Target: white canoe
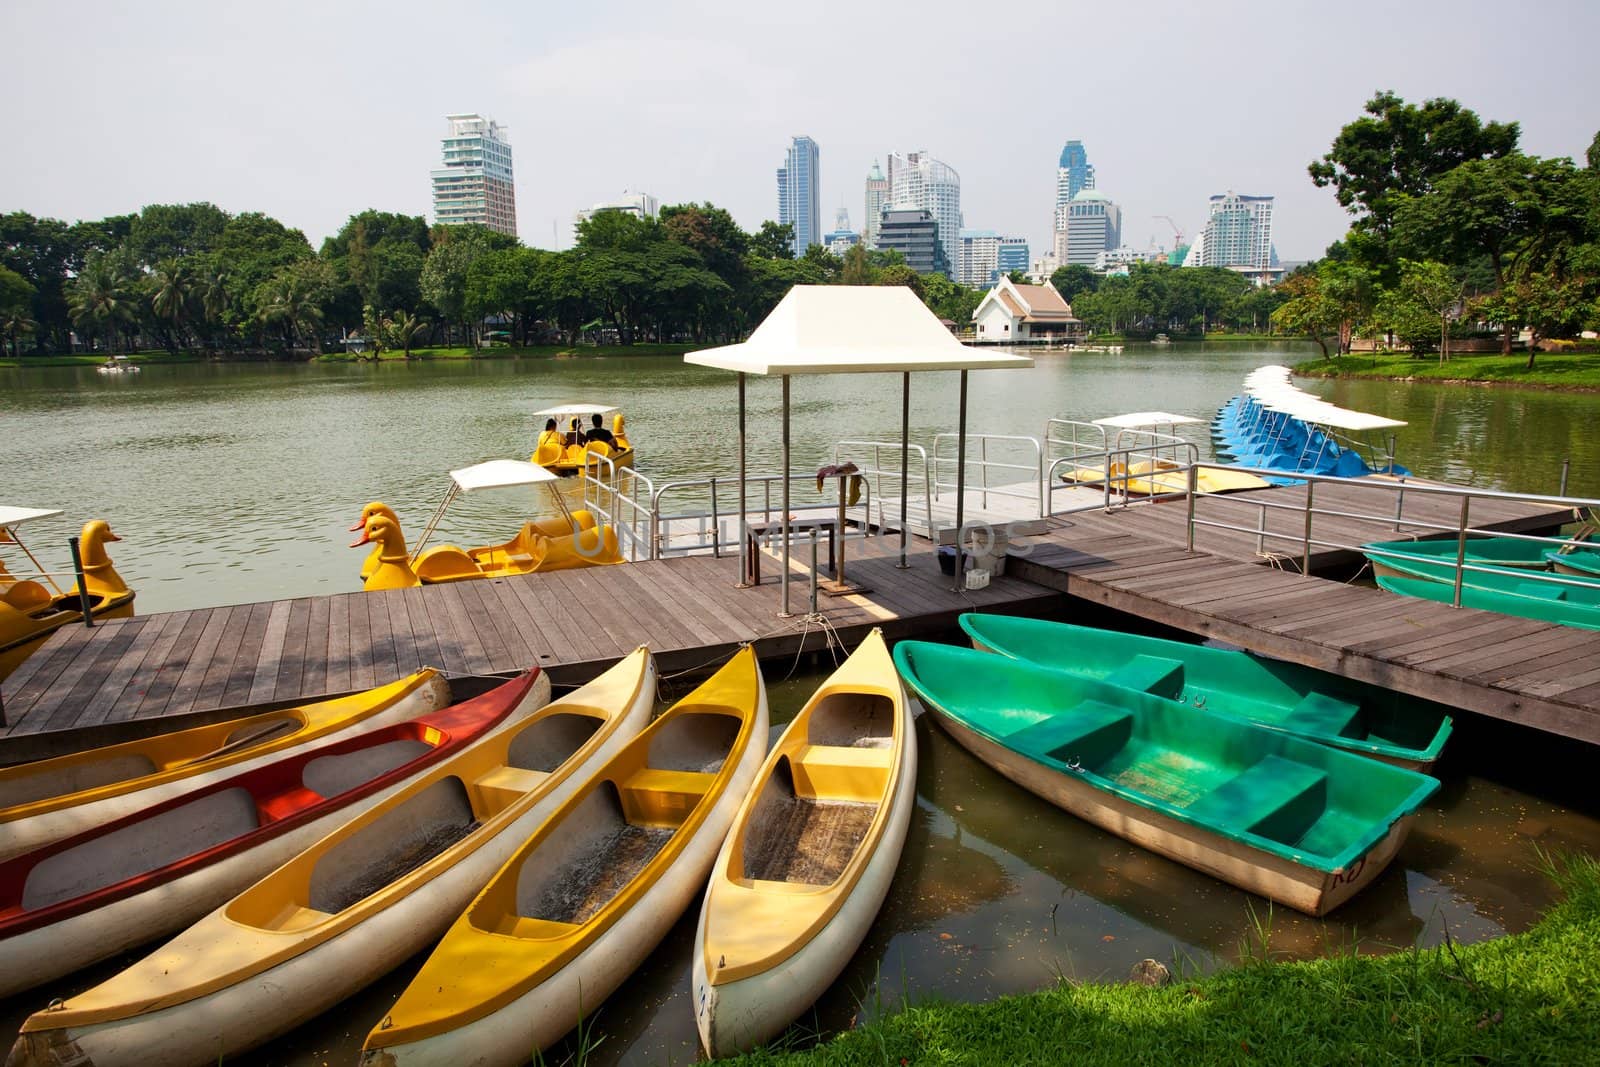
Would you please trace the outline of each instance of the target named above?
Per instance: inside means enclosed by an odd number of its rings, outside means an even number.
[[[295,750],[269,766],[233,775],[214,785],[0,863],[0,997],[12,996],[189,925],[301,851],[495,730],[517,723],[550,700],[550,680],[537,668],[478,697],[413,720],[331,744]]]
[[[287,863],[138,963],[94,989],[28,1017],[6,1066],[161,1064],[166,1067],[213,1065],[257,1046],[328,1009],[435,941],[502,863],[601,762],[622,749],[647,721],[655,696],[655,671],[648,651],[641,648],[594,681],[469,749]]]
[[[766,695],[753,651],[747,647],[654,723],[565,804],[500,871],[455,924],[383,1021],[369,1034],[362,1060],[364,1066],[522,1064],[589,1016],[636,969],[700,892],[729,826],[763,758],[767,726]]]
[[[691,990],[702,1046],[712,1058],[731,1056],[772,1039],[815,1002],[838,977],[867,934],[893,880],[915,803],[917,750],[908,701],[880,631],[875,629],[800,711],[767,758],[713,867],[696,934]]]
[[[449,704],[449,686],[436,670],[425,669],[387,685],[343,697],[0,770],[0,861],[103,824],[239,773],[267,765],[301,744],[340,740],[424,715]]]

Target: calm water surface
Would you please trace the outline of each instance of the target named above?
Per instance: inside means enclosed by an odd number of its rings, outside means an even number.
[[[384,498],[417,530],[444,491],[448,469],[489,458],[526,455],[537,432],[531,412],[562,400],[593,399],[623,406],[645,471],[660,481],[736,470],[733,378],[658,357],[392,365],[150,367],[137,377],[110,379],[79,369],[0,371],[0,453],[7,485],[0,502],[64,508],[67,517],[35,528],[34,547],[59,558],[59,544],[85,517],[108,516],[123,539],[113,557],[148,612],[352,589],[358,558],[346,529],[367,499]],[[989,772],[920,717],[918,807],[892,892],[864,947],[804,1025],[824,1033],[851,1025],[862,1005],[930,996],[972,1001],[1043,987],[1060,977],[1119,981],[1144,956],[1202,971],[1236,959],[1262,901],[1096,831]],[[1462,724],[1438,773],[1445,782],[1390,870],[1328,921],[1274,911],[1271,948],[1297,958],[1360,945],[1365,952],[1524,930],[1551,900],[1535,848],[1600,851],[1593,801],[1558,794],[1550,764],[1565,757],[1532,739],[1486,724]],[[1527,391],[1359,382],[1301,384],[1339,403],[1408,420],[1399,456],[1419,474],[1494,487],[1554,493],[1563,456],[1573,457],[1570,492],[1600,497],[1600,448],[1590,431],[1596,397]],[[1033,371],[975,373],[971,378],[972,429],[1038,436],[1047,417],[1086,418],[1154,407],[1207,419],[1253,366],[1305,358],[1305,347],[1175,347],[1131,349],[1121,356],[1041,354]],[[601,1007],[597,1025],[605,1040],[589,1063],[683,1064],[697,1058],[688,986],[693,916],[683,919],[622,994]],[[898,435],[899,376],[843,376],[795,380],[793,437],[796,470],[831,461],[834,440]],[[242,1064],[346,1063],[421,962],[416,960]],[[913,439],[955,428],[956,375],[913,376]],[[778,383],[751,381],[752,470],[779,466]],[[826,663],[766,664],[775,725],[791,718],[825,672]],[[108,977],[122,964],[113,962],[0,1004],[0,1041],[6,1041],[28,1012]],[[460,507],[446,535],[476,542],[508,529],[523,501]]]

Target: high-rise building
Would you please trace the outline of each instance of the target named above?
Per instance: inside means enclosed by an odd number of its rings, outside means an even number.
[[[818,170],[819,156],[817,143],[807,136],[796,136],[792,141],[783,166],[777,170],[778,202],[778,223],[794,226],[793,252],[797,258],[811,245],[821,243]]]
[[[655,219],[659,213],[659,200],[649,194],[626,192],[614,200],[597,203],[588,209],[578,211],[574,219],[573,238],[576,243],[581,224],[596,215],[606,212],[618,212],[632,215],[641,219]]]
[[[945,258],[944,245],[938,222],[928,210],[917,208],[886,210],[882,217],[879,233],[879,249],[898,251],[903,255],[911,269],[921,274],[938,273],[950,276],[953,269]]]
[[[1056,203],[1057,208],[1066,205],[1082,190],[1095,188],[1095,173],[1093,165],[1088,162],[1085,148],[1080,140],[1068,140],[1063,149],[1058,163]]]
[[[973,288],[987,289],[994,284],[999,271],[999,253],[1001,238],[997,232],[990,230],[962,230],[960,236],[960,255],[956,279],[960,284]]]
[[[836,211],[835,229],[823,236],[823,245],[832,254],[842,256],[852,247],[861,242],[861,235],[851,230],[848,209],[842,206]]]
[[[870,250],[878,248],[878,232],[883,211],[889,207],[889,183],[875,159],[865,181],[865,216],[862,234],[863,243]]]
[[[1014,272],[1027,272],[1031,264],[1029,243],[1025,237],[1003,237],[1000,241],[997,266],[999,274],[1010,274]]]
[[[512,156],[506,128],[477,114],[448,115],[449,131],[443,142],[443,166],[431,172],[435,223],[447,225],[480,224],[496,231],[515,236],[517,232]]]
[[[894,211],[919,208],[928,212],[937,224],[946,268],[940,272],[948,275],[959,261],[962,218],[960,207],[960,175],[952,168],[922,151],[902,155],[891,153],[888,158],[888,179],[890,187],[889,208]]]
[[[1063,265],[1078,264],[1092,267],[1100,253],[1121,245],[1121,211],[1108,197],[1094,189],[1083,189],[1062,209],[1058,209],[1058,219],[1065,221],[1065,229],[1058,227],[1056,235],[1056,256]]]
[[[1231,191],[1210,198],[1208,219],[1204,227],[1189,249],[1183,261],[1184,266],[1211,266],[1231,268],[1254,276],[1258,282],[1279,269],[1271,237],[1274,196],[1241,196]]]

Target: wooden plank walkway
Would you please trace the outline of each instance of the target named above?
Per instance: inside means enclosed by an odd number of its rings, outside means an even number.
[[[892,638],[954,625],[958,613],[974,609],[1060,611],[1066,600],[1060,593],[1013,578],[996,578],[987,589],[955,593],[926,544],[909,554],[910,569],[898,569],[898,538],[874,538],[870,548],[852,539],[846,574],[869,591],[842,597],[819,596],[820,620],[807,618],[810,590],[796,561],[790,587],[792,618],[780,618],[781,592],[773,562],[761,587],[740,589],[738,559],[689,556],[610,567],[374,593],[359,592],[150,615],[62,630],[0,685],[7,725],[0,728],[0,766],[237,716],[245,705],[285,706],[374,686],[423,666],[437,666],[453,677],[505,674],[539,663],[557,684],[579,684],[642,644],[650,645],[664,674],[717,664],[742,643],[752,642],[763,659],[823,650],[833,636],[851,647],[876,625]]]
[[[1186,510],[1181,502],[1128,508],[1114,513],[1084,512],[1056,520],[1049,534],[1032,540],[1027,556],[1009,559],[1007,573],[1154,622],[1474,712],[1600,745],[1600,632],[1450,606],[1315,577],[1316,567],[1350,561],[1352,553],[1327,547],[1313,552],[1311,576],[1282,568],[1283,561],[1258,556],[1256,536],[1213,529],[1198,530],[1195,553],[1185,550]],[[1572,515],[1513,503],[1487,501],[1473,504],[1473,525],[1528,533],[1572,520]],[[1313,533],[1318,540],[1358,543],[1387,536],[1354,519],[1317,516]],[[1315,496],[1317,506],[1352,513],[1370,505],[1369,491],[1358,485],[1320,486]],[[1422,497],[1406,499],[1405,516],[1449,525],[1459,513],[1458,501]],[[1198,513],[1260,509],[1243,494],[1226,498],[1204,498]],[[1268,516],[1288,542],[1304,539],[1303,521],[1293,530],[1276,514]],[[1259,490],[1285,501],[1304,489]]]

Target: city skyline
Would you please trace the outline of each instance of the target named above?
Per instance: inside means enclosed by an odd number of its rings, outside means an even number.
[[[353,9],[288,0],[247,34],[238,34],[223,6],[173,0],[151,9],[104,9],[90,38],[78,34],[71,9],[25,0],[0,10],[0,32],[20,46],[0,76],[15,105],[0,117],[14,166],[0,169],[0,208],[77,221],[137,211],[146,204],[210,201],[232,212],[264,211],[320,242],[363,209],[429,214],[427,172],[438,166],[438,116],[476,109],[516,131],[519,233],[530,246],[567,247],[574,213],[626,190],[648,190],[664,204],[712,201],[752,232],[773,215],[774,151],[803,129],[823,147],[819,183],[823,207],[860,204],[864,174],[896,146],[926,147],[960,173],[966,224],[1021,236],[1047,250],[1055,172],[1065,138],[1087,145],[1101,187],[1124,208],[1124,243],[1171,242],[1170,216],[1191,235],[1204,225],[1209,197],[1224,189],[1275,197],[1274,239],[1283,260],[1315,258],[1349,226],[1331,191],[1314,187],[1305,171],[1375,92],[1389,88],[1411,102],[1450,96],[1486,119],[1520,122],[1525,152],[1581,158],[1595,132],[1600,75],[1580,49],[1600,28],[1600,7],[1550,0],[1512,21],[1485,2],[1385,5],[1359,0],[1334,10],[1222,1],[1204,8],[1148,2],[1131,11],[1026,3],[1007,20],[986,19],[954,4],[931,2],[925,23],[896,31],[905,54],[936,54],[956,22],[969,53],[1010,53],[1007,24],[1072,25],[1074,33],[1113,44],[1105,71],[1063,83],[1052,63],[1008,67],[1006,97],[1036,101],[1025,108],[998,107],[956,79],[928,78],[917,92],[876,92],[868,108],[859,79],[821,77],[808,55],[828,53],[836,26],[860,11],[822,0],[809,27],[796,30],[776,13],[713,0],[689,28],[667,7],[624,2],[608,9],[530,9],[502,3],[476,5],[478,17],[502,30],[479,44],[474,63],[443,78],[373,78],[349,53],[354,39],[394,68],[431,69],[440,56],[407,26],[426,23],[429,9],[399,0],[377,24]],[[1250,70],[1193,77],[1193,57],[1222,51],[1251,55]],[[1562,78],[1530,78],[1507,55],[1528,53],[1562,68]],[[180,129],[206,147],[176,160],[159,129]],[[73,78],[63,78],[49,41],[74,40]],[[1307,64],[1304,41],[1314,39],[1327,67]],[[777,52],[766,44],[792,31],[795,38]],[[1143,36],[1152,16],[1163,32]]]

